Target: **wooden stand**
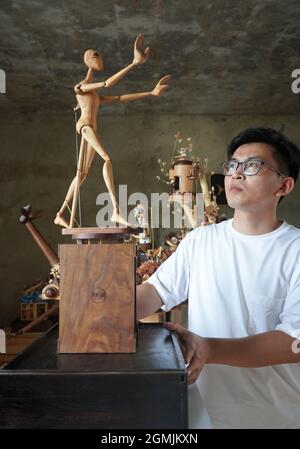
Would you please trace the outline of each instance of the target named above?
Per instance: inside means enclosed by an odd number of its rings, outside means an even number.
[[[187,429],[187,389],[185,364],[176,334],[164,328],[159,324],[139,325],[137,327],[138,345],[136,353],[126,354],[57,354],[56,347],[58,333],[56,325],[22,353],[12,360],[0,370],[1,411],[0,418],[0,429],[96,429],[101,438],[100,429],[137,429],[176,429]]]
[[[126,353],[135,352],[136,346],[135,325],[136,321],[135,298],[136,286],[135,269],[136,245],[131,243],[106,243],[102,244],[64,244],[59,246],[60,263],[61,267],[59,339],[58,353]],[[128,233],[128,229],[116,228],[78,228],[74,229],[64,229],[62,233],[72,235],[73,239],[89,241],[93,239],[103,240],[104,233],[107,237],[109,229],[110,238],[119,239]]]

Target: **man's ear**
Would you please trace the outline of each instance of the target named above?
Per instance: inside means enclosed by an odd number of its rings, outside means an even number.
[[[282,186],[277,191],[275,194],[275,196],[280,196],[278,197],[285,196],[286,196],[294,189],[295,183],[294,179],[291,177],[285,177],[283,180]]]

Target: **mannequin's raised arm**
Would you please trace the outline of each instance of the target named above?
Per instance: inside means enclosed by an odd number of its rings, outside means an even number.
[[[75,93],[80,95],[81,94],[87,93],[92,91],[107,87],[106,84],[106,82],[88,83],[87,83],[82,82],[75,85],[74,89]]]
[[[150,52],[150,48],[148,46],[144,51],[142,48],[144,38],[143,34],[139,34],[136,39],[134,45],[134,52],[133,59],[132,63],[125,67],[114,75],[109,78],[105,81],[105,87],[111,87],[118,83],[125,75],[138,65],[143,64],[148,60]]]
[[[106,103],[110,103],[115,101],[124,102],[128,102],[144,98],[150,96],[159,96],[169,87],[166,83],[170,80],[171,76],[172,75],[168,75],[164,77],[157,83],[157,84],[152,91],[146,92],[127,94],[122,95],[118,96],[100,96],[100,98],[101,102]]]
[[[107,104],[113,102],[128,102],[144,98],[152,95],[153,94],[149,91],[150,92],[145,92],[128,94],[117,96],[100,96],[100,101],[103,103]]]
[[[148,47],[144,50],[142,49],[143,39],[144,39],[143,34],[137,36],[134,44],[134,48],[133,61],[125,67],[115,74],[113,75],[103,82],[94,83],[90,83],[93,75],[93,68],[88,66],[89,68],[88,73],[84,81],[77,84],[74,88],[76,94],[82,94],[93,91],[99,89],[113,86],[119,82],[122,78],[136,66],[144,63],[148,60],[150,52],[150,48]]]
[[[105,81],[105,87],[111,87],[115,85],[129,72],[135,67],[136,67],[137,64],[132,62],[132,63],[125,67],[115,74],[113,75]]]
[[[105,81],[104,82],[90,83],[84,84],[86,83],[78,83],[75,87],[74,89],[76,94],[82,94],[103,88],[108,88],[113,86],[119,82],[123,77],[137,65],[136,63],[131,63],[115,74],[113,75]]]

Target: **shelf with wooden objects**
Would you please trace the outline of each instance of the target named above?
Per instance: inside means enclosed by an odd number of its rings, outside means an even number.
[[[6,336],[6,353],[0,353],[0,367],[14,358],[33,343],[36,340],[44,333],[36,332],[28,333],[24,334],[12,333],[9,327],[4,329]]]

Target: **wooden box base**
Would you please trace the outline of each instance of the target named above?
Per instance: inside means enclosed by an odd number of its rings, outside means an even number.
[[[63,353],[126,353],[135,352],[136,348],[135,327],[136,320],[135,301],[135,267],[136,245],[128,243],[110,243],[105,244],[65,244],[59,246],[61,270],[59,335],[58,352]]]

